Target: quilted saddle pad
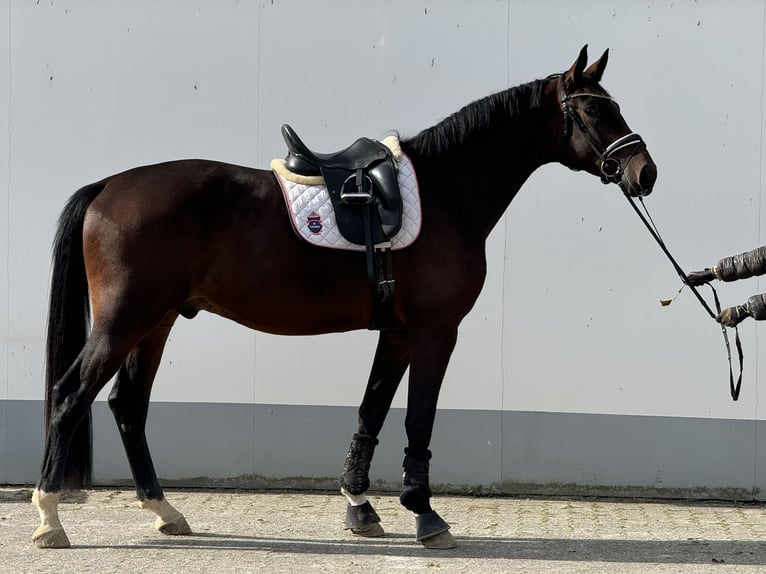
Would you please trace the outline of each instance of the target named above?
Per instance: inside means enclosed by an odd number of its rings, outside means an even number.
[[[287,206],[293,228],[299,236],[310,244],[322,247],[345,250],[364,251],[366,247],[349,242],[341,235],[338,229],[331,200],[326,187],[323,183],[298,183],[290,179],[283,169],[275,169],[274,173],[281,186]],[[408,157],[402,153],[398,161],[398,179],[403,205],[402,225],[400,231],[391,238],[391,248],[395,250],[404,248],[412,244],[418,236],[421,228],[421,211],[419,191],[414,167]]]

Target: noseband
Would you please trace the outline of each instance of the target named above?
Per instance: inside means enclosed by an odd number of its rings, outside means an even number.
[[[601,144],[569,102],[574,98],[585,97],[605,99],[613,102],[620,107],[610,96],[588,92],[583,92],[572,94],[566,94],[563,85],[563,78],[559,77],[559,85],[560,101],[565,120],[564,125],[564,134],[568,140],[571,136],[572,130],[570,125],[575,124],[593,151],[601,160],[600,170],[602,183],[606,184],[611,183],[621,184],[623,175],[630,162],[639,150],[645,144],[641,136],[633,131],[621,137],[606,147]],[[618,152],[628,147],[632,147],[630,154],[621,160],[613,156]]]

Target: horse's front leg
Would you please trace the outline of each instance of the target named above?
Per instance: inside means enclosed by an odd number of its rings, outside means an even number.
[[[431,491],[429,483],[429,462],[431,457],[430,444],[439,393],[446,369],[457,339],[457,326],[436,328],[425,330],[413,337],[406,419],[405,423],[408,445],[405,450],[403,484],[400,502],[416,515],[416,538],[427,548],[444,549],[456,546],[455,540],[448,531],[450,527],[430,506]]]
[[[359,419],[358,432],[354,435],[346,457],[340,480],[341,490],[348,500],[345,528],[358,535],[370,537],[383,535],[383,530],[379,523],[379,518],[364,494],[369,489],[369,470],[377,439],[399,384],[409,363],[409,342],[405,331],[381,331],[375,357],[364,397],[359,410]]]

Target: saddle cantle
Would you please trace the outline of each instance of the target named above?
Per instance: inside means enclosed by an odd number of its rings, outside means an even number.
[[[332,153],[317,153],[308,148],[289,125],[284,124],[281,131],[288,150],[284,165],[289,171],[305,176],[322,175],[331,198],[339,231],[350,242],[359,245],[376,245],[386,242],[400,230],[402,221],[402,203],[393,155],[388,147],[378,141],[367,138],[360,138],[343,150]],[[369,217],[369,230],[364,216],[366,211]],[[359,209],[364,206],[370,206],[367,210]]]

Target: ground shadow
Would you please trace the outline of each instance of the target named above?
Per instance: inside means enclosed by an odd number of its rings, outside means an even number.
[[[457,536],[458,547],[450,550],[427,550],[414,540],[411,534],[388,533],[384,537],[375,539],[334,539],[314,540],[202,533],[184,537],[166,537],[145,541],[138,545],[107,546],[122,549],[160,549],[239,550],[245,552],[274,552],[287,554],[368,555],[410,557],[437,556],[443,557],[556,561],[589,561],[624,563],[656,563],[702,564],[719,563],[749,565],[766,565],[766,542],[751,541],[694,539],[682,541],[592,539],[518,538]],[[103,548],[103,546],[75,546],[79,548]]]

